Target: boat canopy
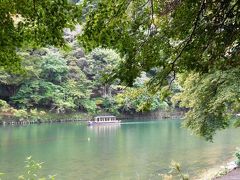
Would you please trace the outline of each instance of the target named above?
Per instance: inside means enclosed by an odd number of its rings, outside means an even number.
[[[116,116],[96,116],[95,118],[94,116],[94,121],[98,121],[96,122],[103,121],[116,121]]]

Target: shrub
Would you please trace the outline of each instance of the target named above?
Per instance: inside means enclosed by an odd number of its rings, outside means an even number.
[[[15,110],[14,113],[14,117],[15,117],[20,120],[28,119],[28,112],[24,109],[18,109],[20,110]]]
[[[56,175],[48,175],[47,179],[46,177],[39,177],[39,173],[42,167],[43,162],[40,162],[40,163],[33,160],[31,156],[30,156],[28,157],[27,157],[25,162],[26,164],[24,173],[22,175],[18,176],[18,180],[54,180]],[[8,175],[4,173],[2,173],[0,171],[0,180],[1,180],[1,176]]]
[[[189,175],[188,174],[184,174],[182,171],[181,166],[180,164],[174,161],[172,161],[171,164],[170,168],[171,167],[172,168],[172,172],[175,172],[178,176],[178,178],[179,176],[181,180],[189,180]]]
[[[46,113],[45,111],[39,111],[35,108],[36,109],[31,109],[29,113],[29,115],[31,119],[32,120],[36,121],[40,121],[44,116]]]
[[[9,104],[5,101],[0,99],[0,111],[2,111],[8,108],[9,108]]]
[[[240,117],[236,118],[233,125],[235,126],[233,127],[240,127],[240,118],[238,118]]]
[[[50,180],[54,180],[55,178],[55,174],[54,176],[50,175],[49,174],[48,178],[42,177],[40,178],[38,174],[40,170],[42,167],[43,162],[39,163],[33,160],[31,156],[29,157],[27,157],[25,163],[26,161],[26,167],[25,165],[26,170],[24,174],[19,176],[18,179],[21,180],[45,180],[49,179]]]
[[[235,151],[235,155],[236,159],[235,162],[237,166],[240,166],[240,149],[238,147],[236,153]]]

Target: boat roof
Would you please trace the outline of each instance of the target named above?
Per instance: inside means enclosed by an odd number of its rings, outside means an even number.
[[[115,116],[111,116],[113,115],[107,116],[108,115],[104,116],[96,116],[93,118],[100,118],[113,117],[117,117]]]

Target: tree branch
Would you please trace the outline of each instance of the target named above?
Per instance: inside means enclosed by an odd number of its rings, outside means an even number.
[[[163,11],[159,13],[161,14],[158,15],[162,16],[166,15],[173,11],[181,2],[181,0],[174,0],[170,2],[166,4],[166,5]]]
[[[204,1],[206,0],[202,0],[201,5],[196,18],[194,22],[193,29],[189,37],[188,37],[186,42],[184,46],[180,52],[171,64],[172,64],[173,67],[174,65],[178,59],[179,59],[186,48],[192,40],[193,37],[198,25],[199,19],[200,21],[200,16],[202,12],[204,9]]]
[[[174,72],[174,78],[171,80],[170,85],[171,87],[171,85],[174,80],[176,75],[175,64],[177,61],[181,56],[184,51],[192,40],[198,25],[200,18],[202,11],[203,13],[205,3],[203,2],[206,0],[202,0],[197,16],[194,22],[193,29],[191,33],[185,42],[185,44],[181,50],[173,61],[174,62],[170,63],[170,67],[169,72],[168,70],[166,74],[167,76],[172,72]],[[163,77],[158,84],[157,82],[157,86],[162,86],[163,81]]]

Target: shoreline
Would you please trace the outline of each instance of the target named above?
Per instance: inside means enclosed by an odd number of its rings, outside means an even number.
[[[64,123],[79,122],[86,122],[89,120],[83,119],[68,119],[66,120],[54,120],[38,121],[39,120],[35,121],[28,120],[26,121],[12,121],[8,122],[4,121],[0,123],[0,126],[4,126],[19,125],[23,125],[38,124],[44,124],[59,123]]]
[[[233,157],[232,157],[223,164],[219,166],[219,165],[214,166],[211,168],[202,173],[198,176],[197,176],[196,180],[217,180],[222,178],[226,176],[231,172],[238,168],[238,167],[235,162],[235,158]]]
[[[51,113],[47,113],[42,116],[40,115],[36,116],[38,117],[33,117],[29,116],[26,118],[22,117],[18,118],[12,117],[11,116],[3,117],[0,120],[0,126],[13,125],[22,125],[35,124],[56,123],[60,123],[81,122],[85,122],[91,120],[92,116],[92,115],[86,113],[58,114]],[[159,120],[176,119],[180,119],[182,118],[184,113],[182,112],[161,112],[157,114],[155,113],[157,112],[152,112],[152,114],[148,113],[144,114],[145,113],[138,114],[140,113],[130,114],[121,114],[117,116],[118,119],[125,120],[130,120],[128,119],[141,121],[148,120]],[[141,114],[141,119],[140,117]]]
[[[10,116],[6,117],[2,117],[0,120],[0,126],[22,125],[37,124],[56,123],[63,123],[74,122],[78,122],[82,121],[83,122],[87,121],[92,118],[91,117],[89,114],[83,113],[62,114],[47,113],[43,115],[41,117],[41,115],[30,117],[32,116],[16,118]]]
[[[65,123],[82,122],[86,122],[86,123],[91,119],[70,119],[60,120],[55,119],[53,120],[35,121],[28,120],[26,121],[11,121],[5,122],[7,121],[0,122],[0,127],[3,126],[14,126],[18,125],[19,126],[32,125],[36,124],[35,125],[45,124],[60,123]],[[165,118],[161,119],[155,119],[153,120],[156,121],[171,120],[175,120],[180,119],[182,118]],[[136,121],[137,122],[148,121],[152,121],[153,119],[143,119]],[[133,120],[131,119],[124,119],[124,121],[122,122],[124,122],[128,120]]]
[[[225,175],[221,177],[215,179],[218,180],[233,180],[240,179],[240,168],[238,167],[235,168],[229,172]]]

